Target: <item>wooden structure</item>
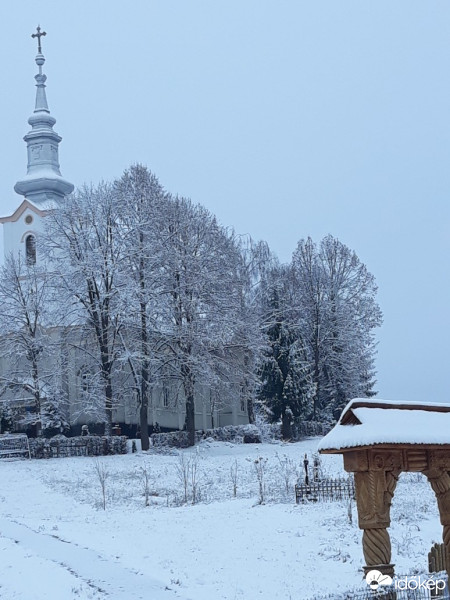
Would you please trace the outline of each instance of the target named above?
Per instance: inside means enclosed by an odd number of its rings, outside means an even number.
[[[445,548],[443,543],[435,543],[428,554],[428,567],[429,573],[436,573],[441,572],[445,570]]]
[[[394,566],[391,561],[391,545],[388,530],[390,523],[390,508],[399,475],[402,471],[421,472],[427,477],[436,495],[443,531],[445,569],[450,570],[450,404],[427,404],[392,402],[379,400],[357,399],[351,401],[344,410],[338,423],[329,434],[322,439],[319,448],[320,453],[342,454],[346,471],[354,473],[359,526],[363,531],[362,545],[366,565],[363,571],[377,569],[384,574],[394,575]]]

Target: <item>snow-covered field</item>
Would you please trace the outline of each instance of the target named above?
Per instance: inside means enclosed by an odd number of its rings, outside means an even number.
[[[318,438],[292,444],[231,445],[227,443],[203,442],[195,449],[169,453],[139,453],[122,456],[41,460],[1,460],[0,465],[1,482],[0,495],[0,598],[7,600],[64,600],[68,599],[115,600],[301,600],[362,585],[363,560],[355,506],[349,523],[347,502],[296,505],[293,490],[295,479],[302,471],[304,454],[316,452]],[[434,496],[425,479],[416,474],[402,474],[393,503],[391,537],[397,574],[427,570],[427,552],[434,541],[441,541],[441,528]],[[323,470],[331,476],[343,475],[341,456],[322,456]],[[259,487],[255,462],[258,458],[263,472],[264,504],[260,504]],[[105,511],[98,470],[105,472],[106,507]],[[189,471],[187,486],[188,503],[184,502],[183,472]],[[234,498],[232,473],[237,468],[237,490]],[[145,480],[148,475],[149,506],[145,505]],[[193,482],[198,502],[192,504]]]

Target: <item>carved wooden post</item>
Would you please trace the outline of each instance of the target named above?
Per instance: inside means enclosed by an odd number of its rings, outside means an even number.
[[[450,576],[450,477],[449,472],[441,468],[435,468],[424,471],[424,473],[428,479],[436,496],[440,515],[440,520],[443,527],[443,539],[445,550],[445,559],[446,571]]]
[[[364,568],[365,573],[374,568],[385,574],[393,576],[395,567],[391,563],[391,546],[389,534],[387,529],[390,525],[390,506],[398,478],[399,472],[387,471],[371,471],[355,473],[355,480],[359,525],[363,532],[363,551],[366,564]]]
[[[344,455],[344,465],[346,470],[354,472],[359,526],[363,531],[363,552],[366,563],[364,570],[365,574],[372,569],[376,569],[384,574],[394,576],[394,567],[391,561],[391,546],[389,534],[387,529],[390,525],[390,507],[400,471],[400,457],[389,453],[370,451],[357,451]]]

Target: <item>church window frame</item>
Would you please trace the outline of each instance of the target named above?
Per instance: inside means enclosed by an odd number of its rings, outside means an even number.
[[[77,375],[78,379],[78,388],[80,393],[85,396],[89,396],[93,391],[93,384],[92,379],[93,375],[90,369],[86,366],[82,366],[78,371]]]
[[[26,261],[27,265],[31,266],[36,264],[36,238],[33,233],[29,233],[25,239],[25,253]]]
[[[245,413],[247,412],[247,401],[245,393],[245,387],[242,383],[242,385],[240,385],[239,395],[240,405],[240,412]]]
[[[170,405],[170,391],[168,387],[169,386],[164,385],[162,391],[162,407],[167,409]]]

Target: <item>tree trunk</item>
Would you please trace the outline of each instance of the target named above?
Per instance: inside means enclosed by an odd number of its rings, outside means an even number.
[[[148,416],[148,388],[149,390],[148,382],[145,378],[146,375],[148,377],[148,372],[144,375],[145,368],[143,366],[142,373],[141,394],[140,417],[141,446],[141,450],[148,450],[149,448]]]
[[[112,414],[113,410],[112,393],[111,374],[108,374],[106,379],[105,386],[105,422],[104,433],[107,437],[112,435]]]
[[[190,393],[186,398],[186,428],[188,435],[188,440],[189,446],[195,446],[195,410],[194,395]]]
[[[248,419],[250,424],[254,424],[255,422],[254,406],[253,399],[250,394],[249,396],[248,394],[247,401],[247,409]]]
[[[282,416],[282,424],[281,431],[283,440],[287,441],[291,439],[292,439],[292,426],[290,416],[283,411]]]
[[[148,450],[150,445],[149,441],[148,422],[148,410],[147,402],[142,402],[140,409],[140,428],[141,450]]]
[[[319,414],[320,404],[321,383],[320,372],[320,361],[319,338],[319,326],[317,322],[315,329],[314,350],[314,368],[313,373],[315,388],[313,400],[313,420],[317,420]]]
[[[146,287],[144,253],[144,233],[140,229],[139,236],[139,247],[140,251],[139,266],[140,305],[141,329],[141,351],[143,357],[141,371],[141,395],[140,418],[141,444],[141,450],[149,450],[148,416],[149,394],[149,374],[150,370],[148,344],[147,315],[147,304],[145,300]],[[141,205],[144,199],[141,196]]]
[[[32,376],[34,389],[35,409],[36,414],[35,429],[35,434],[37,438],[41,435],[42,423],[41,400],[38,365],[36,356],[33,356],[32,363]]]
[[[144,301],[141,301],[141,348],[143,357],[141,372],[141,395],[140,418],[141,444],[142,450],[148,450],[150,445],[149,443],[148,422],[149,387],[149,375],[148,340],[146,310],[146,306]],[[143,280],[141,280],[141,288],[143,288]]]
[[[105,401],[105,411],[104,434],[108,436],[112,435],[113,409],[113,397],[112,374],[112,363],[107,329],[108,319],[106,317],[101,334],[98,337],[100,347],[101,363],[101,376],[103,380]]]
[[[249,371],[249,362],[250,364],[249,356],[249,352],[245,350],[244,355],[244,363],[245,371],[244,382],[244,386],[245,394],[247,398],[247,411],[248,419],[250,424],[254,424],[255,422],[253,399],[250,388],[249,377],[248,375]]]
[[[186,430],[188,434],[188,440],[189,446],[195,446],[195,411],[194,388],[195,381],[194,376],[189,366],[183,364],[182,369],[183,382],[186,399]]]

